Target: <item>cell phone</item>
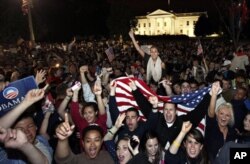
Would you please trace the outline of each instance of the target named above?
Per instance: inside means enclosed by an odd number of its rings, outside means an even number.
[[[76,81],[74,85],[71,87],[72,91],[76,90],[76,89],[81,87],[81,83],[78,81]]]
[[[132,138],[130,140],[130,144],[133,149],[139,144],[137,141]]]

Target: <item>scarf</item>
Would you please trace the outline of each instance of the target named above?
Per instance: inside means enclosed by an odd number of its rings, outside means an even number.
[[[148,62],[147,65],[147,75],[146,79],[148,84],[153,76],[153,80],[156,82],[158,82],[161,78],[162,73],[162,69],[161,65],[162,61],[161,61],[160,57],[157,57],[157,59],[154,65],[154,60],[153,62],[152,57],[150,57]]]

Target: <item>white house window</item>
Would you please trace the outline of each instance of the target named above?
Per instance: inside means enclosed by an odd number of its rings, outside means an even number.
[[[187,21],[187,26],[189,26],[189,21]]]
[[[151,23],[149,23],[149,27],[151,27]]]
[[[180,33],[183,34],[183,30],[181,28]]]
[[[146,23],[144,23],[144,27],[146,27]]]
[[[166,27],[167,26],[167,22],[164,22],[164,26]]]

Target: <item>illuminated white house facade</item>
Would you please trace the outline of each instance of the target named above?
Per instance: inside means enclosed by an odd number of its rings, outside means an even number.
[[[135,31],[135,34],[140,35],[165,35],[163,34],[170,35],[186,35],[190,37],[195,37],[194,32],[194,26],[196,23],[200,15],[204,14],[208,14],[206,12],[202,12],[182,13],[175,13],[169,12],[159,9],[145,16],[137,16],[136,18],[138,21],[137,27],[137,31]]]

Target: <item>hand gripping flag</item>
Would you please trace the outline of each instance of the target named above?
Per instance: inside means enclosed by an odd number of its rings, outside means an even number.
[[[145,120],[145,118],[139,108],[131,92],[132,91],[129,85],[130,80],[133,80],[142,93],[142,94],[148,98],[151,96],[157,96],[159,100],[159,105],[158,103],[159,111],[162,112],[163,110],[164,102],[169,102],[176,103],[177,105],[178,115],[182,115],[187,113],[188,112],[193,110],[200,102],[203,98],[204,95],[210,91],[211,87],[205,87],[202,89],[190,93],[173,96],[160,96],[158,95],[150,89],[144,81],[136,78],[128,77],[121,77],[117,79],[115,79],[115,80],[117,84],[115,97],[116,95],[116,100],[119,111],[122,112],[126,111],[128,108],[133,107],[139,110],[140,117],[144,120]],[[202,132],[204,133],[205,127],[205,120],[203,119],[197,128]]]

